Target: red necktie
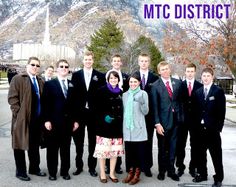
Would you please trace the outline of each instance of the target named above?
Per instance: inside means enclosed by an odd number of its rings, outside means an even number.
[[[171,99],[173,94],[173,93],[169,84],[169,81],[166,81],[166,86],[168,93],[170,97]]]
[[[191,95],[192,89],[191,82],[189,82],[188,89],[188,93],[190,97]]]

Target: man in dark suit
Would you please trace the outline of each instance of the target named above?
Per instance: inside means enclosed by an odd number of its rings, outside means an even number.
[[[171,78],[171,73],[170,66],[167,62],[163,61],[158,64],[157,68],[161,78],[154,82],[151,91],[151,98],[154,122],[157,133],[158,141],[158,155],[159,173],[157,177],[160,180],[164,180],[166,171],[169,172],[167,176],[171,178],[172,180],[179,181],[179,177],[175,172],[174,161],[175,163],[175,154],[177,135],[178,124],[182,121],[182,117],[181,94],[181,81],[177,79]]]
[[[137,71],[138,75],[139,73],[141,78],[141,83],[140,87],[147,92],[150,101],[151,87],[152,85],[159,77],[155,74],[149,70],[150,62],[150,58],[148,54],[147,54],[144,53],[139,55],[138,59],[139,71]],[[147,131],[148,135],[148,139],[146,144],[145,155],[145,165],[144,172],[147,177],[152,177],[151,167],[153,166],[153,151],[152,153],[153,147],[153,136],[154,130],[152,116],[152,108],[151,106],[152,102],[149,102],[149,112],[145,117]]]
[[[106,73],[106,79],[110,71],[114,71],[118,72],[120,80],[119,83],[119,88],[124,92],[128,90],[129,86],[128,79],[128,75],[125,73],[121,72],[122,60],[120,55],[118,54],[114,54],[111,59],[111,61],[112,69],[110,70]],[[115,170],[117,174],[122,174],[123,172],[122,167],[121,169],[122,159],[123,158],[119,157],[117,159]],[[106,174],[109,174],[110,172],[110,164],[109,159],[106,159]]]
[[[195,118],[196,124],[199,129],[197,133],[199,143],[198,144],[198,166],[197,170],[199,174],[193,179],[193,182],[199,182],[207,180],[207,150],[209,150],[215,170],[214,181],[213,187],[221,187],[224,176],[222,157],[222,153],[221,140],[220,132],[222,131],[224,123],[226,108],[226,99],[223,90],[219,87],[213,84],[214,74],[213,70],[210,68],[206,68],[202,70],[201,78],[204,86],[197,90],[194,96],[194,101],[196,104],[195,113]]]
[[[196,69],[196,65],[192,63],[188,63],[185,69],[185,77],[186,79],[182,82],[182,86],[181,90],[182,94],[181,99],[182,97],[184,116],[184,123],[179,126],[178,131],[177,139],[176,156],[176,165],[178,168],[178,175],[180,178],[183,174],[186,167],[185,168],[184,162],[185,154],[185,150],[188,134],[189,131],[190,135],[190,147],[191,145],[190,157],[191,159],[189,165],[189,172],[193,178],[195,176],[197,164],[196,162],[196,158],[198,154],[196,150],[197,144],[196,146],[197,142],[196,132],[193,119],[195,114],[193,112],[193,95],[197,89],[201,87],[202,85],[201,83],[196,80],[195,79]]]
[[[67,61],[62,59],[56,63],[57,69],[57,78],[46,82],[44,88],[42,97],[43,103],[43,115],[44,119],[45,135],[47,151],[47,165],[49,173],[49,180],[55,180],[58,178],[56,177],[58,166],[58,151],[60,151],[61,164],[60,175],[66,180],[70,179],[69,171],[70,165],[70,148],[72,132],[76,130],[79,126],[77,122],[73,123],[70,118],[69,109],[71,103],[69,102],[71,93],[72,86],[71,82],[67,78],[69,71],[69,65]]]
[[[73,134],[73,138],[76,148],[76,166],[77,170],[72,174],[79,175],[83,170],[83,162],[82,158],[83,154],[84,139],[85,133],[85,128],[87,125],[88,139],[88,152],[89,150],[88,162],[89,172],[91,176],[96,177],[97,173],[95,169],[97,163],[97,159],[92,156],[94,152],[96,143],[96,135],[95,131],[96,127],[96,123],[100,123],[95,121],[95,107],[96,103],[95,98],[98,89],[105,84],[105,75],[102,73],[92,68],[94,62],[93,57],[93,52],[86,52],[83,58],[83,69],[76,72],[72,75],[72,82],[74,86],[73,100],[74,105],[73,106],[74,110],[73,115],[73,119],[79,123],[79,127]]]
[[[14,155],[16,167],[16,177],[24,181],[28,181],[31,179],[27,174],[26,169],[25,150],[29,151],[28,152],[29,162],[29,174],[40,176],[46,176],[46,174],[40,170],[39,166],[40,162],[39,146],[40,144],[40,134],[41,130],[40,126],[41,118],[40,120],[41,106],[40,99],[43,88],[44,82],[41,78],[37,76],[40,66],[40,60],[36,57],[30,57],[27,64],[26,68],[26,72],[14,76],[10,84],[8,96],[8,102],[10,105],[12,112],[12,127],[11,131],[12,135],[12,146],[14,151]]]

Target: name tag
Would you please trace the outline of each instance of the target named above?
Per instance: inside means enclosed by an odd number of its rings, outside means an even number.
[[[216,97],[213,96],[209,97],[210,102],[211,101],[216,99],[214,98]]]

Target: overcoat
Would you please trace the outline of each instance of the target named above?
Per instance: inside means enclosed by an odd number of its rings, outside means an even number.
[[[25,71],[24,73],[14,76],[10,84],[10,86],[8,94],[8,102],[10,106],[12,113],[12,122],[11,126],[12,142],[12,148],[15,149],[28,150],[29,148],[29,126],[31,119],[31,113],[32,91],[32,84],[29,76]],[[40,77],[36,76],[39,86],[40,96],[42,93],[44,82]]]

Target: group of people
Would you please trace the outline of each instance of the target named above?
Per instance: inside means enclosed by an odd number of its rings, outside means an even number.
[[[141,171],[148,177],[152,177],[153,156],[152,149],[154,128],[158,139],[158,163],[159,173],[157,177],[160,181],[165,179],[165,172],[173,181],[178,181],[183,174],[186,167],[184,163],[185,149],[188,133],[190,133],[191,159],[189,166],[189,172],[193,178],[193,182],[200,182],[208,179],[206,150],[209,149],[215,170],[213,186],[221,187],[224,175],[222,160],[221,138],[220,133],[224,125],[225,109],[225,96],[222,89],[213,84],[214,73],[211,68],[204,68],[201,75],[202,83],[195,80],[196,66],[190,62],[186,67],[184,81],[171,77],[171,67],[165,60],[156,65],[159,76],[149,70],[150,58],[147,54],[140,54],[138,58],[139,70],[129,75],[121,72],[122,60],[120,55],[116,54],[111,59],[112,69],[105,74],[98,71],[93,68],[94,61],[92,52],[85,52],[83,59],[83,68],[73,73],[71,80],[68,79],[69,69],[69,63],[64,59],[59,60],[56,65],[57,76],[50,81],[46,76],[44,80],[38,74],[40,67],[40,60],[34,56],[29,58],[25,73],[19,74],[12,79],[9,90],[8,99],[12,112],[12,144],[16,167],[16,177],[28,182],[30,178],[27,174],[25,151],[28,150],[29,164],[28,173],[39,176],[47,176],[39,167],[40,163],[39,146],[46,147],[47,151],[46,155],[49,180],[57,180],[58,160],[58,153],[61,159],[60,174],[66,181],[71,178],[69,174],[70,164],[70,152],[71,138],[74,142],[76,151],[75,163],[77,168],[72,175],[79,175],[83,170],[83,160],[85,129],[87,129],[88,141],[88,167],[91,177],[97,177],[96,167],[98,159],[100,168],[99,181],[106,184],[108,180],[106,174],[109,174],[109,179],[115,183],[120,182],[115,174],[123,174],[121,157],[125,154],[125,164],[127,175],[121,182],[132,185],[139,183]],[[45,75],[53,73],[54,67],[49,66]]]

